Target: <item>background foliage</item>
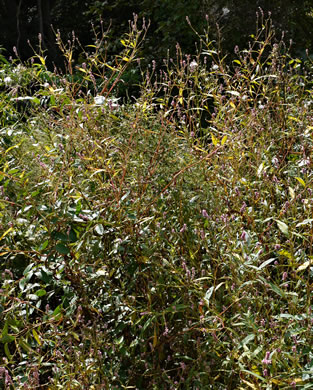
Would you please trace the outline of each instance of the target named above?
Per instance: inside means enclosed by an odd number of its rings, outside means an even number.
[[[90,23],[98,24],[100,20],[104,21],[105,27],[111,25],[109,44],[109,50],[116,53],[119,51],[119,37],[128,31],[129,20],[133,19],[133,13],[138,14],[140,18],[144,17],[151,22],[142,56],[148,61],[154,59],[161,62],[167,55],[168,50],[171,56],[175,56],[175,46],[178,41],[184,51],[191,54],[196,52],[195,46],[196,38],[185,19],[187,15],[196,31],[202,34],[208,23],[210,27],[209,34],[211,40],[223,40],[223,51],[232,53],[235,46],[246,47],[250,35],[255,33],[255,22],[256,14],[260,6],[266,14],[271,11],[278,41],[283,30],[287,40],[292,39],[295,43],[294,49],[303,56],[306,48],[312,50],[313,32],[312,4],[310,0],[301,1],[291,0],[266,0],[250,1],[222,0],[218,2],[209,0],[184,1],[174,2],[170,0],[159,0],[155,1],[137,0],[102,1],[94,0],[86,2],[74,0],[64,2],[60,0],[33,0],[29,1],[19,0],[1,0],[0,15],[0,32],[1,40],[0,44],[6,48],[9,54],[14,55],[12,48],[16,45],[19,55],[24,59],[34,55],[27,42],[29,40],[35,48],[38,44],[38,32],[42,37],[42,45],[51,61],[62,67],[64,62],[55,44],[55,39],[50,27],[51,23],[55,31],[60,30],[64,39],[72,39],[72,30],[84,45],[90,43],[93,37],[93,32]]]

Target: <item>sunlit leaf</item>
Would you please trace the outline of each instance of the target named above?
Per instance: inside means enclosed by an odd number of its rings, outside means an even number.
[[[286,234],[287,235],[289,231],[288,226],[283,222],[279,220],[276,220],[278,227],[282,233]]]
[[[288,188],[290,196],[292,199],[295,199],[295,192],[292,187],[289,186]]]
[[[307,225],[311,225],[313,221],[313,219],[306,219],[296,225],[296,227],[304,226]]]
[[[297,268],[297,272],[298,270],[299,272],[304,270],[308,268],[311,265],[313,265],[313,260],[312,259],[305,262]]]

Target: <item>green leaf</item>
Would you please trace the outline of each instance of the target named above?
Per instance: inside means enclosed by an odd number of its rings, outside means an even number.
[[[69,232],[68,237],[71,243],[72,242],[76,242],[77,240],[77,235],[74,229],[71,228]]]
[[[271,287],[272,290],[282,297],[285,297],[285,292],[279,288],[279,287],[271,283],[269,283]]]
[[[40,289],[35,292],[36,296],[41,297],[45,295],[47,294],[45,293],[47,293],[45,289]]]
[[[43,251],[48,246],[49,242],[47,239],[46,241],[44,241],[41,245],[40,244],[39,251]]]
[[[66,246],[63,244],[60,243],[55,246],[55,250],[61,254],[65,254],[65,255],[70,253],[70,249]]]
[[[259,379],[264,382],[265,380],[263,377],[251,371],[245,370],[247,369],[242,369],[241,371],[251,375]]]
[[[8,334],[8,320],[7,320],[4,325],[1,335],[1,342],[4,343],[9,343],[15,340],[15,337],[11,335]]]
[[[22,348],[25,352],[30,353],[28,352],[33,352],[34,354],[34,350],[31,347],[25,340],[21,339],[20,340],[19,338],[18,343]]]
[[[52,238],[56,240],[63,241],[63,242],[67,242],[68,240],[68,236],[65,234],[61,232],[54,231],[53,233],[52,231],[51,238]]]
[[[51,274],[49,274],[42,269],[40,271],[40,278],[43,282],[48,284],[51,280],[52,278]]]
[[[40,105],[40,99],[39,99],[36,97],[32,97],[32,102],[33,102],[38,105]]]
[[[5,343],[4,348],[5,353],[7,357],[9,360],[10,361],[12,360],[12,356],[9,349],[8,344],[9,343]]]
[[[15,340],[15,337],[9,334],[6,334],[1,337],[1,342],[4,343],[9,343]]]
[[[254,334],[251,334],[247,336],[242,340],[241,345],[243,346],[249,343],[249,342],[254,340],[255,336]]]
[[[62,307],[62,305],[58,305],[55,309],[52,314],[52,316],[56,316],[56,315],[60,314]]]
[[[39,190],[38,190],[34,191],[31,193],[32,198],[33,197],[37,196],[40,192]]]

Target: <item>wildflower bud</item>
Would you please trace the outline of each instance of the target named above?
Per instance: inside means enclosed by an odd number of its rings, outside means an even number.
[[[208,219],[209,217],[209,216],[206,210],[204,208],[202,211],[202,216]]]
[[[240,237],[242,241],[247,241],[248,239],[248,235],[246,231],[243,231]]]
[[[265,357],[262,361],[263,364],[268,365],[272,363],[271,359],[270,358],[270,353],[271,352],[267,351]]]
[[[190,70],[192,73],[197,69],[198,65],[196,61],[194,60],[190,63],[189,68],[190,66]]]
[[[243,213],[245,210],[247,206],[245,202],[243,202],[242,207],[240,209],[240,213]]]
[[[181,233],[185,232],[187,228],[187,226],[185,223],[182,228],[180,230]]]

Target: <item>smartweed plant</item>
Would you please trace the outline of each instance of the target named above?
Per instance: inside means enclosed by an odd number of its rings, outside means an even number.
[[[147,27],[139,28],[135,18],[129,34],[121,40],[122,54],[110,59],[105,54],[105,34],[95,40],[95,45],[83,51],[81,63],[73,64],[74,40],[64,45],[58,36],[67,64],[67,73],[47,72],[42,52],[33,63],[19,68],[22,78],[28,77],[36,87],[27,116],[19,117],[12,99],[26,96],[13,80],[17,68],[15,64],[3,64],[1,72],[1,104],[4,108],[1,120],[0,187],[0,255],[1,287],[0,294],[1,356],[0,383],[6,389],[208,389],[309,389],[313,387],[312,312],[313,255],[312,250],[312,62],[291,57],[284,41],[276,38],[270,21],[263,18],[247,49],[235,48],[235,59],[230,63],[217,45],[201,35],[198,55],[194,57],[183,54],[177,45],[177,59],[167,59],[160,69],[153,64],[143,75],[139,97],[132,103],[117,101],[115,92],[129,63],[138,64],[138,49]]]

